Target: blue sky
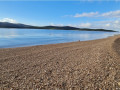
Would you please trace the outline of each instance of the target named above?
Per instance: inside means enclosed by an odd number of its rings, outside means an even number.
[[[66,25],[79,27],[86,28],[102,28],[119,30],[120,28],[120,1],[95,1],[89,0],[91,1],[0,1],[0,21],[4,22],[6,21],[16,23],[23,23],[27,24],[43,26],[46,25]]]

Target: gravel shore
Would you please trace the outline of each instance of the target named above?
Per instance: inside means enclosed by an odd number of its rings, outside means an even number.
[[[67,43],[48,45],[44,45],[28,47],[2,49],[0,49],[0,89],[3,90],[34,90],[120,90],[120,35],[116,35],[118,36],[115,36],[103,39],[88,41],[82,41]]]

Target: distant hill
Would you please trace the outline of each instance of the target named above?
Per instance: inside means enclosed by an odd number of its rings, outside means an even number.
[[[113,30],[99,29],[94,29],[84,28],[80,28],[68,26],[36,26],[28,25],[17,23],[1,22],[0,23],[0,28],[21,28],[25,29],[23,28],[32,29],[49,29],[62,30],[74,30],[87,31],[99,31],[112,32],[117,32]]]
[[[18,23],[14,23],[4,22],[0,22],[0,28],[30,28],[34,26],[22,24]]]

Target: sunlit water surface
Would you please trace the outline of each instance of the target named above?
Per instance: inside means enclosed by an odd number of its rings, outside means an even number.
[[[39,45],[52,44],[68,42],[76,41],[81,40],[79,41],[93,40],[98,39],[105,38],[109,36],[112,36],[119,33],[117,32],[108,32],[92,31],[85,31],[69,30],[51,30],[43,29],[45,30],[39,29],[0,29],[0,48],[6,48],[19,47],[28,46]]]

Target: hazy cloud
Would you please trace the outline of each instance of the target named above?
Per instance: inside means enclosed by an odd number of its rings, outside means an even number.
[[[52,23],[49,25],[54,26],[70,26],[74,27],[85,28],[98,29],[102,29],[115,30],[120,31],[120,20],[115,20],[111,21],[101,21],[89,22],[85,23],[73,24],[63,24],[65,25],[61,24],[56,24]]]
[[[62,24],[58,24],[50,23],[50,26],[65,26]]]
[[[104,21],[90,22],[77,24],[72,25],[74,24],[68,24],[68,26],[78,27],[81,28],[85,28],[98,29],[102,29],[115,30],[120,31],[120,20],[116,20],[112,21]]]
[[[55,24],[54,23],[50,23],[50,26],[55,26]]]
[[[4,18],[0,20],[0,22],[5,22],[16,23],[16,20],[9,18]]]
[[[102,17],[115,18],[119,18],[120,16],[120,10],[115,10],[117,11],[112,11],[103,13],[95,12],[83,13],[79,14],[75,14],[73,17],[77,18],[82,17]]]
[[[91,27],[91,23],[82,23],[78,25],[78,27],[87,28]]]
[[[99,14],[97,13],[99,12],[89,12],[91,13],[87,13],[77,14],[73,16],[77,18],[78,17],[93,17]]]
[[[112,11],[101,14],[100,16],[105,17],[120,17],[120,10],[116,10],[118,11]]]

